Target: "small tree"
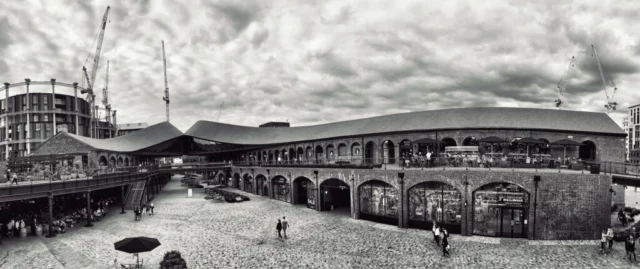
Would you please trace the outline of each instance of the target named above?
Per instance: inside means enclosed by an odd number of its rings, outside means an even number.
[[[175,250],[173,251],[166,252],[163,259],[164,260],[160,262],[160,268],[163,269],[187,269],[187,265],[186,262],[181,256],[180,252]]]

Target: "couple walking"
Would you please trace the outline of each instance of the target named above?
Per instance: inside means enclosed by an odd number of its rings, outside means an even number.
[[[432,231],[434,238],[434,240],[438,246],[442,246],[443,254],[444,257],[450,257],[450,252],[449,254],[450,246],[448,240],[449,235],[448,231],[444,228],[442,227],[438,227],[435,221],[432,227]]]
[[[277,233],[279,238],[281,239],[283,238],[281,233],[283,230],[284,234],[284,237],[286,240],[287,236],[286,231],[289,226],[288,221],[287,221],[285,216],[284,215],[281,221],[279,218],[276,227]]]

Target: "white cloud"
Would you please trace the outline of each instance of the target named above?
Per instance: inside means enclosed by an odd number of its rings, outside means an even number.
[[[555,87],[573,54],[578,57],[566,94],[567,109],[604,111],[605,97],[594,60],[586,53],[592,43],[597,46],[606,72],[618,86],[619,111],[611,115],[619,122],[627,105],[640,104],[640,91],[634,90],[639,83],[640,41],[638,36],[640,3],[591,1],[574,4],[550,4],[527,1],[395,1],[202,1],[186,4],[176,1],[117,1],[97,0],[90,3],[54,1],[0,2],[0,80],[17,83],[27,77],[33,80],[47,80],[53,77],[66,82],[79,81],[84,60],[95,51],[90,47],[106,6],[111,5],[110,22],[107,27],[96,85],[103,88],[105,61],[110,60],[110,97],[120,122],[146,121],[152,124],[164,120],[164,104],[161,99],[164,88],[160,40],[165,40],[173,123],[184,131],[199,119],[215,120],[221,103],[226,102],[219,121],[254,126],[267,121],[288,119],[294,125],[315,124],[399,112],[465,106],[517,106],[554,108]],[[91,57],[86,67],[91,68]]]

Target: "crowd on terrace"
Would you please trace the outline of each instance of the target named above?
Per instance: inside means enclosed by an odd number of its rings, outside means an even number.
[[[92,193],[90,211],[87,211],[87,201],[86,194],[73,194],[54,196],[53,206],[52,231],[55,233],[65,233],[68,227],[73,227],[77,224],[90,218],[91,221],[99,221],[107,214],[110,205],[116,202],[114,190],[101,190]],[[39,199],[22,200],[13,202],[9,202],[0,204],[0,237],[24,237],[28,235],[40,235],[48,233],[49,215],[49,211],[48,198],[37,198]]]

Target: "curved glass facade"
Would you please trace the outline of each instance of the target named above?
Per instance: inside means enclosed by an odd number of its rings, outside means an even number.
[[[397,189],[386,183],[379,181],[372,181],[362,184],[359,188],[359,194],[361,218],[391,224],[397,224],[398,219],[399,197]]]
[[[408,191],[409,211],[409,226],[422,229],[431,229],[434,221],[447,228],[449,232],[455,233],[459,233],[461,228],[462,212],[462,196],[460,192],[452,186],[441,182],[424,182],[413,187]]]
[[[486,236],[503,237],[527,237],[528,219],[529,194],[523,189],[515,184],[507,183],[491,183],[476,190],[473,194],[473,234]]]

